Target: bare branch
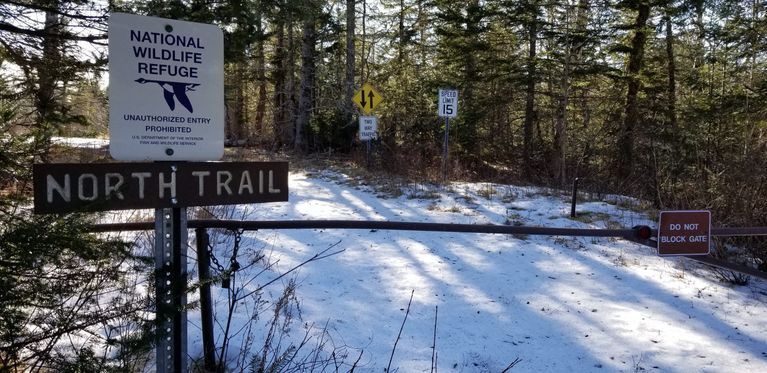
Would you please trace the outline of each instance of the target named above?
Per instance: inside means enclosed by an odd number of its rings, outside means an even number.
[[[76,13],[72,13],[63,11],[55,7],[51,7],[38,4],[34,2],[22,2],[11,0],[4,0],[6,3],[20,7],[44,12],[57,14],[65,17],[73,19],[88,20],[101,20],[106,18],[105,14],[100,15],[90,16],[82,14]],[[106,10],[104,8],[104,13]]]
[[[74,35],[68,32],[64,32],[62,33],[36,29],[24,29],[5,22],[0,22],[0,31],[11,32],[11,33],[43,38],[44,37],[49,37],[63,40],[78,41],[84,41],[99,44],[106,44],[98,42],[107,39],[107,34],[101,34],[86,36],[82,36]]]
[[[303,262],[297,265],[286,272],[269,281],[263,285],[260,286],[254,290],[249,292],[243,296],[236,298],[235,302],[238,302],[254,294],[259,292],[268,286],[281,279],[296,270],[311,262],[319,260],[342,253],[346,249],[335,251],[336,252],[327,253],[329,250],[338,245],[343,241],[339,239],[339,241],[320,252]]]
[[[437,366],[436,368],[437,360],[436,348],[437,330],[437,329],[438,306],[435,306],[435,314],[433,334],[433,343],[432,347],[433,351],[432,358],[431,373],[436,373],[437,371]]]
[[[390,372],[392,362],[395,351],[398,343],[401,338],[401,335],[408,317],[413,298],[414,294],[414,289],[412,289],[411,296],[407,308],[405,316],[402,323],[398,334],[393,347],[388,365],[385,372]]]
[[[508,365],[501,373],[506,373],[512,369],[515,366],[523,360],[518,357]]]

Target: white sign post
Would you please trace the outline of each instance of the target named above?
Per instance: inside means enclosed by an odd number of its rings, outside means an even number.
[[[445,117],[445,129],[443,151],[443,163],[442,167],[443,175],[443,180],[447,180],[447,175],[449,140],[449,118],[453,118],[457,116],[458,112],[458,91],[454,90],[440,89],[438,96],[438,117]]]
[[[109,105],[110,154],[117,160],[136,161],[196,161],[217,160],[222,157],[224,145],[223,50],[223,34],[219,27],[213,25],[119,13],[113,13],[109,19]]]

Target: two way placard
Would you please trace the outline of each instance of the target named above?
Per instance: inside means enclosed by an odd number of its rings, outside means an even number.
[[[363,141],[369,141],[367,140],[377,139],[378,135],[377,128],[377,117],[373,116],[359,116],[359,139]]]

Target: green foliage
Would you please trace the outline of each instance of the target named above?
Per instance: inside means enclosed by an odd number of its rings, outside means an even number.
[[[68,366],[68,358],[51,354],[51,349],[63,338],[132,314],[144,306],[132,297],[119,297],[120,292],[130,290],[124,289],[125,271],[122,266],[131,262],[130,244],[115,240],[105,240],[86,233],[90,224],[89,219],[83,216],[71,215],[63,217],[53,216],[29,216],[22,214],[3,217],[0,238],[4,248],[0,251],[0,312],[3,316],[0,325],[0,347],[4,366],[11,367],[32,362],[43,365]],[[116,292],[111,300],[100,295],[111,290]]]
[[[125,282],[126,266],[133,262],[129,243],[115,240],[106,240],[87,233],[92,218],[80,215],[54,216],[32,216],[23,206],[29,203],[25,192],[31,176],[29,170],[38,146],[34,136],[0,138],[0,165],[3,172],[0,176],[0,271],[0,368],[15,369],[27,366],[44,366],[53,369],[80,369],[84,371],[94,371],[83,367],[94,362],[86,355],[77,355],[86,350],[77,350],[70,354],[53,354],[52,350],[62,338],[113,322],[120,318],[129,317],[144,306],[135,295],[124,296],[123,292],[133,292]],[[121,353],[128,350],[118,338],[114,347]],[[100,295],[111,291],[115,297],[110,300]],[[135,262],[136,269],[143,268],[140,262]],[[76,361],[71,361],[71,356],[79,356]]]
[[[50,159],[51,137],[60,133],[75,134],[83,133],[75,125],[94,123],[105,129],[105,99],[96,79],[83,79],[90,73],[98,77],[97,68],[105,62],[97,55],[93,61],[83,57],[75,41],[99,40],[98,30],[105,20],[98,13],[100,9],[89,2],[21,3],[0,7],[0,21],[30,28],[17,31],[1,28],[0,56],[4,59],[0,77],[0,371],[90,371],[131,370],[136,368],[135,357],[124,356],[129,349],[122,339],[124,332],[138,336],[143,321],[136,313],[146,308],[146,300],[135,292],[135,283],[126,271],[148,269],[132,257],[130,243],[101,237],[87,233],[95,217],[77,214],[62,216],[34,216],[30,210],[32,163]],[[79,19],[83,30],[74,33],[67,27],[73,19]],[[29,16],[30,24],[20,23],[18,17],[22,14]],[[88,17],[81,17],[85,7],[91,12]],[[43,34],[35,30],[44,27],[47,31]]]

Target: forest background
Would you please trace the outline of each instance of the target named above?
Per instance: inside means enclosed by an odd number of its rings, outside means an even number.
[[[16,263],[40,263],[39,255],[62,255],[46,253],[26,254],[25,240],[36,233],[23,227],[57,224],[56,218],[23,215],[19,207],[28,201],[32,163],[50,160],[53,136],[107,136],[106,39],[109,12],[117,11],[216,24],[225,34],[226,137],[233,144],[303,155],[325,153],[358,156],[365,148],[356,138],[358,114],[351,97],[364,82],[374,85],[384,98],[377,110],[380,136],[374,147],[374,166],[379,171],[425,180],[437,180],[441,163],[444,120],[436,115],[438,88],[459,90],[459,116],[451,121],[451,179],[490,180],[567,188],[577,177],[585,190],[634,196],[651,202],[658,209],[711,209],[715,226],[766,226],[767,218],[767,8],[762,0],[637,1],[387,0],[328,1],[310,0],[169,1],[5,0],[0,5],[0,184],[2,191],[2,238],[6,245],[19,241],[18,251],[6,250],[2,270],[27,272]],[[717,254],[725,256],[727,242],[747,247],[751,263],[767,270],[767,244],[762,240],[718,241]],[[11,316],[3,319],[3,340],[14,340],[20,332]],[[77,261],[94,253],[77,251],[80,244],[72,244],[71,259]],[[79,224],[58,226],[74,237]],[[4,315],[24,315],[16,305],[3,311]],[[3,279],[2,286],[13,290],[19,283]],[[51,229],[50,245],[61,245],[52,236],[61,232]],[[8,355],[22,343],[3,347]]]

